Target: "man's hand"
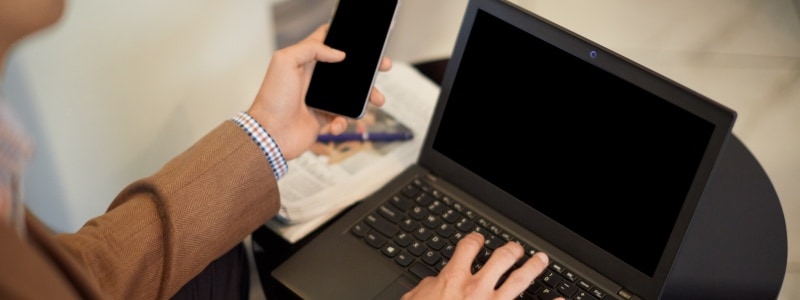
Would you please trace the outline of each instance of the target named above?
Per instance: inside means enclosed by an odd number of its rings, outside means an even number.
[[[298,157],[314,143],[322,126],[328,126],[331,133],[338,134],[344,131],[347,125],[347,118],[315,110],[306,106],[305,97],[312,72],[317,61],[336,63],[345,59],[345,53],[327,46],[323,43],[329,24],[324,24],[303,40],[295,44],[279,50],[274,53],[261,87],[248,113],[256,119],[272,137],[278,145],[285,159],[289,160]],[[382,106],[385,100],[383,94],[373,87],[370,99],[372,105]],[[390,70],[392,64],[390,59],[383,57],[379,70],[384,72]]]
[[[501,285],[495,289],[500,277],[510,269],[524,254],[524,249],[519,244],[511,242],[496,249],[483,267],[473,275],[471,271],[472,263],[483,246],[484,238],[480,233],[470,233],[462,238],[458,243],[452,258],[436,277],[428,277],[422,280],[417,286],[402,297],[403,300],[416,299],[513,299],[518,297],[548,265],[549,259],[543,252],[536,253],[517,269],[512,271]]]

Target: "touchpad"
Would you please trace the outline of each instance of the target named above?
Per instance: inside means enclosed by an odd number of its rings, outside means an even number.
[[[400,275],[386,288],[373,299],[390,299],[395,300],[399,299],[406,293],[412,289],[417,285],[417,280],[412,279],[405,275]]]

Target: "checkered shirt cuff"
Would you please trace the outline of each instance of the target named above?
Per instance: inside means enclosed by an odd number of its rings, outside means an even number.
[[[264,154],[265,154],[277,180],[283,177],[288,171],[288,166],[286,161],[280,150],[274,140],[254,118],[245,112],[239,112],[233,119],[238,125],[246,131],[253,141],[255,141]]]

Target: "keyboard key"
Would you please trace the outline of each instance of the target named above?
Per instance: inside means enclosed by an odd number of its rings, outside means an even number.
[[[564,278],[572,282],[574,282],[578,280],[580,278],[575,273],[569,270],[565,270],[562,274]]]
[[[501,239],[494,235],[489,235],[491,236],[486,237],[484,244],[488,248],[493,250],[498,248],[506,243],[505,241]]]
[[[567,281],[563,281],[558,285],[557,289],[561,294],[567,297],[571,297],[578,291],[578,287],[573,284]]]
[[[464,234],[465,233],[459,232],[455,232],[450,238],[451,243],[453,244],[457,244],[460,239],[463,238]]]
[[[420,256],[421,255],[426,251],[427,251],[427,247],[423,244],[419,242],[415,241],[410,244],[407,248],[408,251],[412,254],[416,256]]]
[[[525,251],[527,257],[528,256],[533,256],[537,251],[532,247],[526,244],[523,244],[523,247]]]
[[[475,263],[474,261],[472,268],[471,267],[471,272],[474,274],[478,272],[483,266],[484,264],[476,261]]]
[[[379,234],[374,232],[375,231],[370,231],[364,238],[366,242],[375,248],[380,248],[386,241],[386,239]]]
[[[558,297],[559,297],[559,293],[550,288],[544,287],[546,288],[541,289],[537,295],[537,298],[541,300],[552,300]]]
[[[418,195],[415,200],[419,205],[426,206],[430,205],[435,199],[435,198],[428,194],[423,193],[423,194]]]
[[[401,247],[407,247],[413,240],[411,234],[403,232],[398,233],[393,239],[396,244]]]
[[[389,257],[393,257],[397,255],[399,253],[400,249],[398,246],[391,242],[387,242],[381,249],[381,252],[385,255]]]
[[[589,291],[594,287],[593,284],[585,280],[579,280],[577,283],[578,286],[587,291]]]
[[[561,276],[551,271],[547,271],[543,274],[542,278],[542,282],[548,286],[551,287],[556,287],[560,284],[565,281]]]
[[[400,224],[400,226],[404,231],[409,232],[413,231],[418,227],[420,223],[418,221],[411,219],[404,219]]]
[[[451,205],[455,210],[461,213],[462,213],[468,209],[462,204],[454,201]]]
[[[461,218],[461,214],[456,211],[457,210],[451,209],[446,209],[442,215],[442,219],[449,223],[454,223]]]
[[[402,194],[407,197],[411,199],[415,198],[417,196],[421,193],[421,191],[417,186],[413,185],[406,185],[402,190]]]
[[[364,224],[363,222],[359,222],[359,223],[355,225],[351,228],[351,232],[356,236],[362,238],[366,235],[369,230],[369,227]]]
[[[428,215],[427,217],[422,220],[422,224],[427,227],[433,229],[437,227],[442,222],[440,218],[434,215]]]
[[[433,250],[429,250],[424,253],[421,257],[423,261],[427,264],[431,266],[435,265],[442,257],[438,252]]]
[[[441,201],[436,200],[434,201],[428,205],[428,210],[434,214],[439,215],[441,215],[447,208],[447,206],[443,203]]]
[[[453,244],[449,244],[445,246],[441,251],[442,256],[448,259],[450,259],[454,253],[455,247]]]
[[[410,209],[414,204],[412,199],[407,197],[404,195],[396,195],[390,198],[390,203],[400,210],[404,212]]]
[[[378,209],[378,212],[387,219],[393,223],[397,223],[401,221],[404,217],[405,215],[406,214],[390,206],[385,205],[381,205]]]
[[[400,251],[400,253],[394,258],[395,262],[404,267],[406,267],[410,265],[415,259],[412,255],[405,251]]]
[[[489,249],[484,247],[478,254],[476,259],[483,263],[487,262],[491,255],[492,255],[493,251]]]
[[[483,235],[485,239],[488,239],[492,235],[489,231],[484,228],[480,226],[475,226],[472,231],[473,232],[479,233]]]
[[[498,236],[504,233],[497,225],[493,224],[487,227],[487,229],[495,235],[499,235]]]
[[[590,291],[590,292],[593,296],[599,299],[601,299],[605,298],[606,294],[605,292],[597,288],[595,288]]]
[[[472,219],[476,219],[474,218],[478,215],[475,212],[469,209],[467,209],[463,212],[462,212],[467,218]]]
[[[434,267],[435,268],[437,272],[441,272],[441,271],[446,265],[449,261],[448,259],[443,259],[439,261]]]
[[[421,220],[426,217],[428,213],[426,209],[420,206],[414,206],[408,213],[411,217],[417,220]]]
[[[548,267],[552,270],[558,273],[564,273],[562,272],[566,269],[558,263],[556,262],[551,262],[550,266]]]
[[[594,297],[587,292],[585,291],[579,291],[571,298],[574,300],[596,300],[598,299]]]
[[[544,286],[539,280],[535,280],[525,291],[525,293],[532,295],[535,295],[539,293],[544,287]]]
[[[464,232],[468,232],[475,228],[475,223],[469,219],[467,218],[462,218],[457,224],[456,222],[456,226],[460,231]]]
[[[434,189],[432,186],[425,182],[421,180],[418,180],[414,182],[423,192],[428,193],[432,193]]]
[[[419,240],[424,241],[426,241],[433,233],[433,231],[423,226],[418,227],[413,233],[414,237]]]
[[[378,216],[374,214],[370,214],[365,218],[365,222],[373,228],[387,237],[393,237],[399,231],[398,227],[390,222],[386,219],[382,217]]]
[[[454,234],[455,230],[455,229],[452,224],[444,223],[439,225],[436,229],[436,233],[442,237],[444,238],[448,238]]]
[[[476,221],[478,224],[479,225],[487,229],[493,224],[486,219],[481,217],[479,217]]]
[[[443,238],[436,235],[434,235],[427,241],[427,245],[432,249],[435,250],[439,250],[447,244],[447,240]]]

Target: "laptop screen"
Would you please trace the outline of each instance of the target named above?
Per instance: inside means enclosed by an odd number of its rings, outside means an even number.
[[[629,285],[649,285],[654,277],[663,281],[714,164],[719,150],[733,123],[733,113],[693,92],[607,50],[545,21],[535,21],[527,15],[498,17],[481,9],[468,10],[462,30],[456,47],[448,74],[444,81],[437,109],[421,159],[430,168],[452,181],[451,176],[465,173],[475,175],[455,179],[470,193],[595,268],[605,269],[631,279]],[[635,277],[621,273],[641,273]]]
[[[650,93],[485,13],[479,13],[453,86],[433,147],[444,155],[646,274],[652,276],[663,250],[713,130],[713,124]],[[641,228],[648,228],[649,235],[640,235]],[[629,246],[635,237],[636,248]],[[621,219],[620,212],[636,212],[626,214]]]

